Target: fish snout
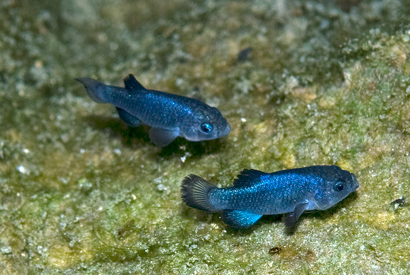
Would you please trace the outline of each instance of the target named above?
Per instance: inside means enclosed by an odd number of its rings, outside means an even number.
[[[355,175],[353,174],[351,174],[351,176],[353,184],[353,189],[355,190],[359,187],[359,183]]]
[[[227,136],[230,133],[231,129],[230,124],[228,123],[226,123],[226,126],[221,130],[219,134],[220,134],[220,138],[221,137]]]

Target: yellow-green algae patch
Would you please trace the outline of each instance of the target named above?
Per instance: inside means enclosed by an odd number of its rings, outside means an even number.
[[[0,6],[0,134],[0,274],[271,274],[354,274],[407,274],[410,267],[410,209],[406,203],[394,207],[389,204],[402,197],[409,198],[410,150],[410,75],[410,11],[403,1],[282,1],[204,1],[173,0],[169,1],[87,1],[71,0],[58,3],[50,1],[1,1]],[[218,213],[208,214],[183,206],[180,197],[180,184],[184,176],[195,172],[221,187],[229,186],[241,170],[250,168],[269,171],[320,164],[335,164],[356,174],[360,184],[358,191],[330,210],[304,214],[293,232],[286,231],[280,216],[264,217],[252,229],[237,231],[224,225]],[[232,126],[232,134],[220,140],[192,143],[180,138],[166,148],[155,147],[149,140],[146,127],[130,128],[120,121],[112,106],[96,104],[88,98],[82,86],[74,81],[75,77],[94,77],[104,82],[119,86],[127,73],[133,73],[147,87],[183,95],[192,95],[199,91],[208,103],[219,108]],[[237,53],[249,47],[253,49],[245,60],[238,60]]]

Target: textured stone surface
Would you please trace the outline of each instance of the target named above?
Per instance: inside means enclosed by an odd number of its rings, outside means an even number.
[[[405,1],[287,1],[283,0],[223,1],[152,0],[148,1],[105,0],[29,1],[3,0],[0,4],[0,274],[118,274],[125,273],[148,274],[269,274],[322,273],[407,274],[410,267],[410,209],[405,205],[389,203],[401,197],[409,198],[410,148],[409,126],[410,112],[410,64],[407,58],[410,50],[409,4]],[[264,217],[257,225],[246,231],[234,231],[223,224],[218,213],[209,215],[181,205],[179,188],[182,178],[189,173],[196,173],[221,186],[229,186],[242,169],[249,168],[270,171],[318,164],[336,164],[355,173],[361,185],[357,193],[328,211],[304,214],[295,232],[288,235],[279,217]],[[232,132],[226,139],[193,144],[180,138],[166,148],[155,147],[149,140],[146,127],[129,128],[118,119],[113,107],[92,102],[74,78],[89,76],[119,86],[127,73],[133,73],[147,87],[184,95],[200,92],[208,104],[218,107],[231,124]],[[237,54],[249,47],[253,50],[238,62]]]

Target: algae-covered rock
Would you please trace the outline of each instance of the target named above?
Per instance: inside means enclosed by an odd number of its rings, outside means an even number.
[[[289,1],[281,0],[225,1],[152,0],[142,1],[113,0],[87,1],[21,1],[4,0],[0,4],[0,274],[272,274],[318,273],[323,274],[407,274],[410,267],[410,209],[405,201],[410,195],[410,101],[410,64],[407,58],[410,52],[410,5],[404,1],[393,0]],[[330,210],[302,215],[301,220],[293,232],[286,231],[280,216],[265,217],[249,230],[239,231],[231,229],[222,222],[219,214],[207,214],[187,207],[180,202],[180,185],[183,177],[193,172],[222,187],[229,186],[242,169],[256,169],[268,172],[320,164],[335,164],[356,174],[360,185],[358,191]],[[112,106],[94,103],[74,77],[92,77],[113,85],[122,85],[122,79],[131,72],[147,87],[187,96],[200,92],[206,103],[218,108],[231,124],[232,132],[227,138],[194,144],[181,138],[164,148],[159,148],[150,142],[146,127],[130,128],[120,121]],[[249,53],[238,59],[238,53],[250,48]],[[404,197],[403,203],[390,203]]]

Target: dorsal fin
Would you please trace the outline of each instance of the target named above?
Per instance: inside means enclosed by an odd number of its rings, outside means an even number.
[[[199,92],[195,92],[195,93],[192,97],[192,98],[202,102],[204,102],[204,100],[202,96]]]
[[[251,186],[258,182],[259,181],[261,176],[266,175],[267,173],[256,170],[250,169],[244,169],[240,174],[234,181],[233,183],[235,187],[246,186]]]
[[[134,75],[130,74],[128,76],[124,78],[124,80],[125,88],[130,91],[137,91],[146,90],[142,85],[142,84],[138,82]]]

